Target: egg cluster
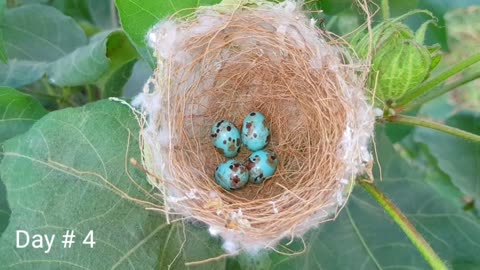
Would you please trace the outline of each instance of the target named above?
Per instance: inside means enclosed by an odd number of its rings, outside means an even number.
[[[275,153],[272,151],[264,149],[270,141],[270,131],[268,127],[265,123],[265,116],[259,112],[251,112],[243,121],[241,133],[236,126],[231,122],[224,120],[217,121],[212,127],[211,131],[212,143],[218,151],[228,158],[233,158],[237,156],[240,150],[242,144],[252,152],[244,162],[240,162],[234,159],[231,159],[219,165],[216,169],[214,175],[216,182],[226,190],[233,190],[241,188],[249,182],[257,184],[261,184],[275,173],[278,165],[278,159]]]

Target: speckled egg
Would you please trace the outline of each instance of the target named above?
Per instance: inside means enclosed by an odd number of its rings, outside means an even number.
[[[221,186],[226,190],[235,190],[240,188],[244,186],[248,182],[249,178],[249,173],[245,166],[241,164],[241,163],[233,159],[221,164],[216,168],[214,176],[217,184]]]
[[[211,131],[212,142],[216,149],[226,157],[231,158],[236,156],[240,151],[241,142],[240,133],[233,123],[225,120],[220,120],[213,125]]]
[[[265,122],[265,117],[262,113],[258,112],[252,112],[244,119],[242,129],[242,141],[245,146],[251,151],[255,151],[263,149],[268,143],[270,139],[270,131]]]
[[[278,165],[278,159],[276,155],[273,151],[265,150],[258,150],[260,151],[253,152],[248,158],[246,162],[246,167],[249,172],[249,181],[256,184],[260,184],[268,178],[274,175]]]

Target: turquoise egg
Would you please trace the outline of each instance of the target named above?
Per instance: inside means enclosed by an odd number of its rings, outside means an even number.
[[[241,164],[241,163],[233,159],[221,164],[216,168],[214,176],[217,184],[221,186],[226,190],[233,190],[238,189],[244,186],[248,182],[249,178],[249,173],[245,166]]]
[[[270,139],[270,132],[269,128],[265,125],[265,117],[262,113],[258,112],[252,112],[244,119],[242,129],[242,141],[245,146],[251,151],[255,151],[263,149],[268,143]]]
[[[216,149],[226,157],[231,158],[236,156],[240,151],[241,142],[240,133],[233,123],[225,120],[221,120],[216,122],[212,127],[211,132],[212,142]]]
[[[258,150],[260,151],[253,152],[248,158],[246,162],[246,167],[249,172],[249,181],[256,184],[260,184],[268,178],[274,175],[277,168],[279,162],[277,156],[273,151],[265,150]]]

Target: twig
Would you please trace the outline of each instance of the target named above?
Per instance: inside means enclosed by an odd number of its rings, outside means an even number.
[[[389,0],[382,0],[381,3],[381,7],[383,18],[384,20],[388,20],[390,17]]]
[[[433,89],[424,95],[414,100],[410,103],[405,106],[402,110],[409,110],[415,108],[432,100],[438,97],[463,85],[480,78],[480,69],[479,71],[469,74],[462,78],[456,81],[446,85],[440,88]]]
[[[366,181],[359,181],[360,186],[362,186],[384,209],[393,219],[400,227],[419,251],[430,265],[432,269],[439,270],[448,270],[448,268],[422,236],[415,228],[400,210],[374,185]]]
[[[460,129],[452,127],[439,123],[429,120],[411,116],[401,115],[396,115],[388,118],[387,117],[387,121],[395,123],[405,124],[405,125],[426,127],[459,137],[463,139],[471,141],[476,143],[480,143],[480,136]]]

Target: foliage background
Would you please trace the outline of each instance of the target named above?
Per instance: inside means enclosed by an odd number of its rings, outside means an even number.
[[[138,158],[137,125],[132,113],[122,104],[103,100],[109,97],[120,97],[129,99],[139,92],[154,67],[154,59],[144,41],[144,35],[154,23],[175,11],[199,5],[214,4],[218,0],[116,0],[0,0],[0,139],[2,153],[0,167],[0,269],[186,269],[425,269],[429,266],[399,228],[364,190],[356,188],[347,206],[336,221],[322,225],[307,234],[305,250],[298,238],[288,248],[294,251],[305,251],[299,256],[286,256],[264,251],[253,258],[245,254],[198,266],[186,267],[185,262],[205,259],[222,254],[220,240],[211,238],[201,224],[179,222],[169,225],[159,213],[146,211],[111,191],[105,180],[132,196],[156,201],[142,193],[129,180],[129,174],[147,190],[144,173],[125,163],[131,157]],[[380,166],[374,170],[378,186],[402,210],[448,265],[453,269],[480,269],[480,202],[480,146],[436,131],[380,123],[376,132],[376,149]],[[440,43],[444,52],[441,70],[479,51],[480,27],[478,1],[416,0],[406,1],[390,0],[392,16],[398,16],[416,8],[430,10],[438,19],[438,25],[429,25],[426,42],[430,44]],[[443,96],[410,113],[438,120],[480,135],[480,109],[479,83],[474,81],[449,94]],[[306,8],[324,11],[311,13],[322,21],[321,26],[340,35],[348,34],[366,19],[350,0],[308,1]],[[78,243],[70,249],[64,249],[58,241],[49,255],[38,249],[15,249],[15,232],[19,228],[33,233],[61,235],[65,230],[76,230]],[[408,18],[406,22],[414,31],[430,17],[419,14]],[[93,249],[79,244],[89,230],[94,230],[97,243]],[[455,79],[480,71],[477,65]],[[378,14],[375,22],[382,20]]]

